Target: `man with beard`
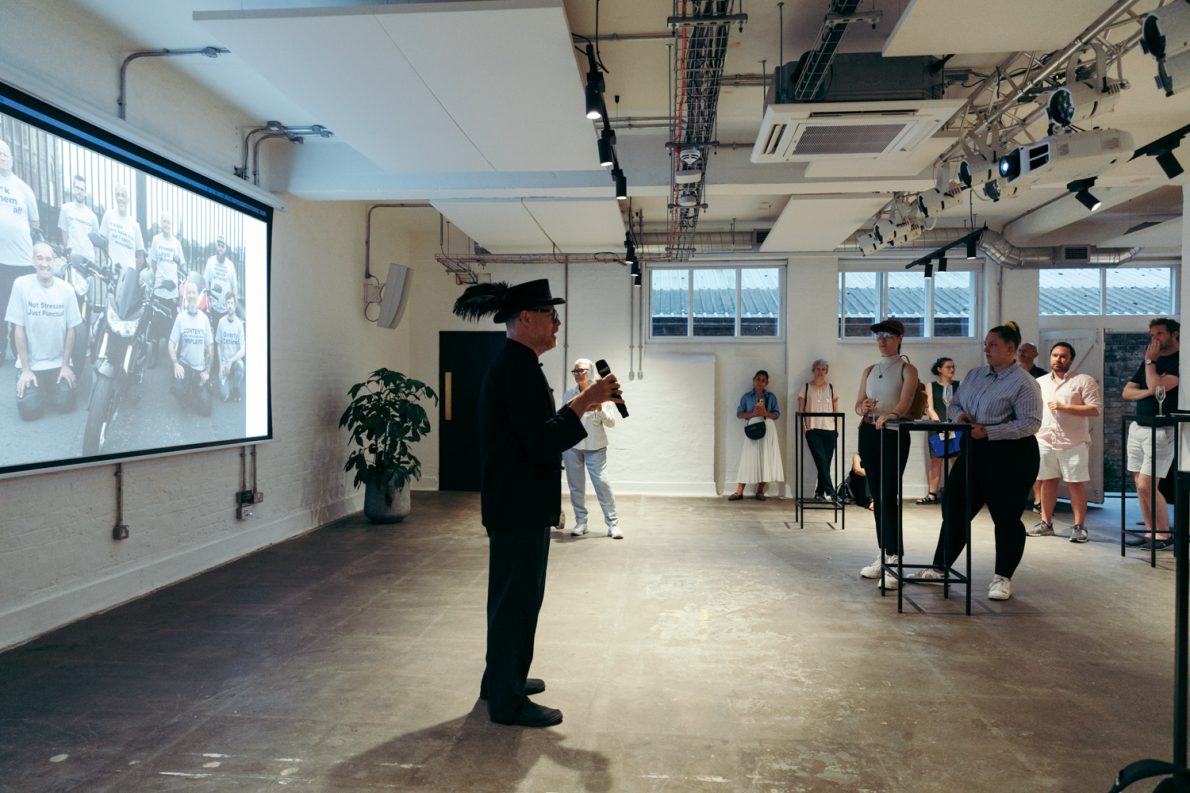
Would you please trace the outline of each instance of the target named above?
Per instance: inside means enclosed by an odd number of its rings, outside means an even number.
[[[1074,523],[1070,537],[1070,542],[1083,543],[1089,541],[1085,525],[1087,506],[1085,483],[1090,480],[1090,417],[1099,415],[1102,403],[1098,382],[1087,374],[1070,372],[1076,351],[1070,343],[1062,341],[1054,344],[1050,353],[1050,373],[1037,378],[1043,401],[1042,424],[1037,433],[1040,461],[1038,479],[1041,491],[1041,521],[1027,533],[1031,536],[1054,536],[1053,514],[1056,503],[1059,479],[1066,482],[1073,514]]]
[[[86,204],[87,188],[85,177],[76,174],[72,182],[72,192],[73,200],[62,205],[59,211],[58,226],[61,242],[69,248],[72,262],[79,259],[95,262],[95,249],[89,235],[100,232],[99,221],[93,210]]]
[[[1173,427],[1154,427],[1152,419],[1167,403],[1172,409],[1178,406],[1179,354],[1180,323],[1171,318],[1156,318],[1149,323],[1150,344],[1145,349],[1143,362],[1121,392],[1123,400],[1136,402],[1136,420],[1130,424],[1127,442],[1127,470],[1135,474],[1136,489],[1142,510],[1148,541],[1136,537],[1130,538],[1129,544],[1138,544],[1148,550],[1170,548],[1172,544],[1166,498],[1158,491],[1153,499],[1153,480],[1163,480],[1166,476],[1174,457]],[[1164,388],[1164,403],[1160,406],[1156,397],[1158,387]],[[1154,434],[1156,453],[1153,457]]]
[[[190,402],[200,415],[209,416],[211,412],[210,367],[213,355],[214,338],[206,314],[198,310],[198,290],[195,282],[187,281],[184,290],[185,309],[177,315],[169,338],[168,349],[173,368],[172,394],[184,404]]]
[[[48,404],[62,414],[74,410],[76,402],[76,376],[69,364],[67,351],[73,348],[76,329],[82,320],[74,290],[63,280],[54,276],[54,253],[46,243],[36,243],[33,247],[33,263],[35,272],[18,278],[13,285],[5,317],[14,328],[14,340],[20,371],[16,385],[17,407],[22,419],[29,421],[39,418]]]

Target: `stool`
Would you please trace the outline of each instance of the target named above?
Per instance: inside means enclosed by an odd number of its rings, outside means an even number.
[[[1120,511],[1121,515],[1120,538],[1121,557],[1126,556],[1126,538],[1131,534],[1147,536],[1151,540],[1155,539],[1156,533],[1155,519],[1150,529],[1139,529],[1127,526],[1126,508],[1128,496],[1127,444],[1128,429],[1132,421],[1138,420],[1135,415],[1121,417],[1121,462]],[[1171,464],[1171,470],[1163,477],[1157,477],[1155,471],[1150,471],[1151,484],[1150,495],[1150,503],[1154,505],[1157,492],[1157,481],[1178,473],[1180,465],[1180,424],[1190,420],[1190,415],[1182,414],[1148,417],[1154,428],[1173,427],[1174,458]],[[1154,431],[1150,436],[1150,453],[1155,467],[1157,436]],[[1150,566],[1156,568],[1157,549],[1154,544],[1150,551]],[[1175,498],[1173,504],[1176,514],[1179,495],[1175,488]]]
[[[942,579],[924,580],[906,576],[904,571],[932,568],[934,564],[905,564],[900,554],[896,565],[882,564],[882,571],[892,576],[899,584],[897,591],[897,612],[903,612],[903,594],[905,584],[942,584],[944,597],[948,599],[950,587],[955,584],[965,586],[965,615],[971,616],[971,527],[970,508],[971,486],[969,459],[970,425],[952,422],[912,421],[887,422],[885,428],[895,430],[898,458],[903,443],[908,443],[910,432],[934,433],[961,432],[957,459],[962,468],[965,485],[964,489],[963,520],[961,528],[965,535],[965,574],[951,567],[944,568]],[[903,549],[903,475],[898,469],[896,495],[898,549]],[[942,491],[942,515],[949,515],[948,506],[953,495],[948,487]],[[951,455],[944,458],[943,482],[949,477]],[[957,527],[946,525],[942,539],[943,548],[946,544],[947,535]],[[887,592],[882,574],[879,585],[882,597]],[[890,441],[887,433],[881,432],[881,445]],[[879,486],[884,487],[883,471]],[[882,492],[882,503],[888,504]]]
[[[837,494],[840,480],[840,468],[845,446],[845,414],[840,412],[795,412],[797,431],[798,452],[795,456],[795,515],[800,527],[804,529],[805,510],[833,510],[833,519],[838,521],[840,530],[845,530],[846,512],[842,503],[836,498],[830,503],[817,502],[804,496],[803,470],[805,470],[804,457],[806,445],[805,436],[804,419],[824,417],[833,419],[836,436],[836,449],[833,457],[834,479],[833,483]]]

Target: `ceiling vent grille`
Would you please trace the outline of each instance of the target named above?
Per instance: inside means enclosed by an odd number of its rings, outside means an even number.
[[[1069,263],[1087,263],[1090,259],[1090,248],[1087,246],[1066,246],[1062,248],[1063,254],[1063,261]]]
[[[894,152],[911,152],[937,132],[961,104],[961,100],[902,100],[885,102],[814,103],[770,105],[766,110],[751,158],[754,163],[809,161],[824,159],[873,158]]]

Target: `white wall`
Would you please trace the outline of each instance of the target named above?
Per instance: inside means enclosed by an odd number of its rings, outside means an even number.
[[[336,424],[349,386],[379,366],[409,367],[409,330],[382,331],[362,319],[364,204],[314,204],[287,197],[289,208],[275,216],[272,265],[272,373],[275,442],[259,445],[259,486],[266,496],[250,521],[236,522],[233,495],[239,487],[239,449],[228,449],[128,463],[124,466],[124,509],[131,536],[122,542],[110,539],[115,517],[113,465],[0,480],[0,649],[52,628],[135,597],[358,509],[362,500],[342,471],[346,443]],[[8,4],[0,30],[0,71],[19,87],[48,86],[51,92],[72,97],[78,111],[114,117],[116,76],[122,55],[141,47],[110,31],[69,4]],[[217,171],[228,173],[239,156],[238,127],[252,124],[160,60],[130,81],[130,125],[145,138],[159,140]],[[62,30],[86,31],[85,35],[64,40]],[[389,238],[390,249],[403,247]]]

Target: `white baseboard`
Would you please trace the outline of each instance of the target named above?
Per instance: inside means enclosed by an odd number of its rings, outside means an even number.
[[[324,506],[316,515],[306,512],[295,513],[269,523],[252,520],[236,527],[236,532],[223,535],[203,545],[190,548],[131,567],[122,568],[99,578],[47,593],[35,600],[17,604],[0,612],[0,650],[4,650],[75,621],[112,608],[277,543],[307,532],[360,509],[359,499],[354,494],[333,504]]]

